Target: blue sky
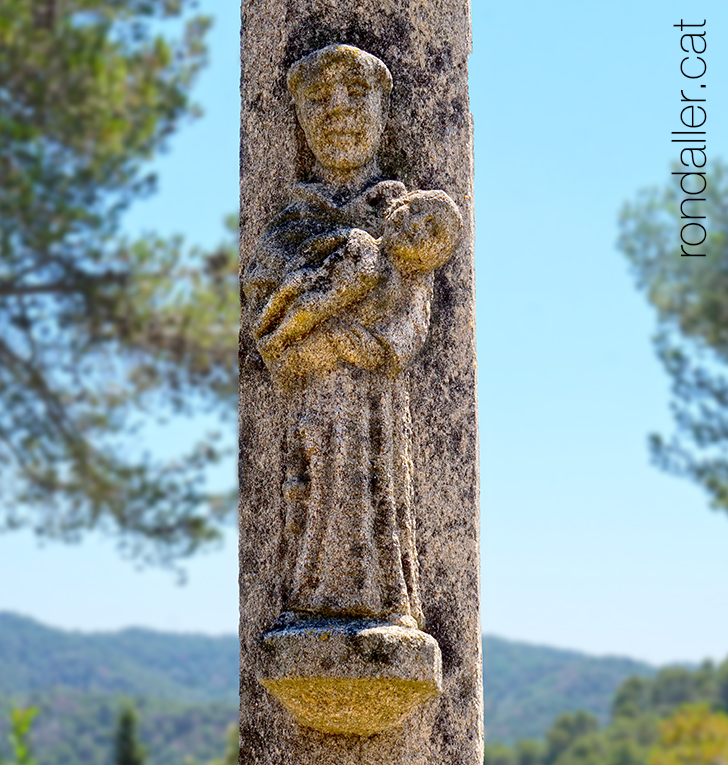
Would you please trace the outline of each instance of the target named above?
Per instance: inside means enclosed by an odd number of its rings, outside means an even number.
[[[470,61],[472,107],[476,128],[477,301],[482,504],[483,624],[486,633],[602,654],[622,654],[657,662],[724,657],[728,652],[728,517],[711,511],[700,489],[651,468],[646,446],[648,432],[670,432],[668,382],[650,347],[655,318],[633,284],[625,259],[615,248],[618,208],[642,187],[665,184],[676,153],[669,132],[680,129],[680,33],[672,24],[707,20],[708,156],[726,156],[728,8],[717,0],[680,4],[666,0],[603,4],[525,0],[496,4],[477,1],[473,9],[474,51]],[[15,533],[0,538],[1,609],[19,611],[59,627],[92,630],[141,625],[164,629],[230,634],[237,625],[236,556],[232,533],[220,549],[190,562],[188,584],[181,588],[167,571],[142,571],[119,558],[110,542],[92,537],[78,546],[38,545],[29,535]],[[192,244],[213,245],[222,235],[221,218],[237,204],[238,78],[237,4],[203,0],[200,7],[217,19],[211,37],[212,61],[195,90],[207,116],[182,130],[155,166],[160,178],[159,193],[130,211],[126,231],[182,232]],[[157,435],[154,447],[164,450],[184,436],[189,425],[179,424]],[[222,484],[233,482],[233,462],[215,476]]]

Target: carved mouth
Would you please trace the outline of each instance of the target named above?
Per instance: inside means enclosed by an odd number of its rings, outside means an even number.
[[[326,131],[326,135],[329,139],[340,142],[345,141],[361,141],[364,135],[361,131],[346,129],[330,129]]]

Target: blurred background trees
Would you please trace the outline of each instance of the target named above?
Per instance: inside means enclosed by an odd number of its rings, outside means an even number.
[[[601,726],[595,717],[584,711],[562,713],[556,718],[542,741],[518,741],[512,747],[499,743],[489,744],[487,736],[485,763],[489,765],[726,765],[728,761],[728,659],[717,667],[708,661],[696,668],[668,666],[662,669],[653,677],[632,677],[625,680],[614,694],[611,717],[606,725]]]
[[[728,714],[712,711],[707,704],[682,707],[671,717],[660,724],[660,738],[649,759],[649,765],[726,765],[728,761]]]
[[[10,713],[10,728],[8,739],[12,752],[13,760],[7,760],[0,756],[0,765],[35,765],[35,759],[33,758],[30,737],[33,722],[38,710],[32,706],[27,708],[13,708]]]
[[[235,724],[228,726],[226,748],[222,758],[211,761],[208,765],[238,765],[240,752],[239,741],[239,726]]]
[[[113,765],[144,765],[146,758],[145,748],[139,743],[137,730],[138,724],[138,715],[133,706],[127,703],[123,705],[118,715],[113,745]]]
[[[190,87],[206,59],[205,35],[210,19],[190,13],[185,0],[0,0],[0,327],[0,529],[28,527],[45,536],[74,540],[90,528],[114,534],[127,551],[146,560],[167,561],[189,554],[218,535],[218,527],[232,507],[232,498],[208,491],[204,471],[222,457],[214,435],[185,445],[185,454],[169,462],[143,455],[138,436],[149,419],[206,412],[235,412],[238,291],[233,219],[219,249],[208,253],[185,249],[180,238],[164,239],[152,234],[134,242],[118,233],[123,210],[153,191],[154,179],[144,167],[182,123],[200,114],[190,98]]]
[[[655,339],[656,350],[670,378],[675,431],[669,439],[659,434],[651,436],[651,451],[656,464],[668,471],[691,478],[706,489],[714,507],[728,511],[728,323],[728,178],[724,162],[718,161],[707,167],[707,190],[684,210],[692,216],[700,215],[707,234],[704,257],[681,257],[680,230],[686,223],[679,206],[687,196],[680,188],[681,175],[672,175],[667,187],[642,192],[634,202],[625,205],[621,213],[619,246],[631,262],[637,284],[657,311],[658,329]]]
[[[124,210],[154,191],[154,179],[144,168],[181,125],[200,114],[191,100],[191,87],[206,59],[205,34],[210,21],[195,14],[187,0],[0,0],[0,326],[0,524],[5,528],[28,526],[42,534],[72,540],[91,528],[114,534],[130,553],[165,562],[193,552],[215,537],[232,504],[205,488],[204,471],[222,455],[213,437],[190,445],[185,456],[168,463],[143,455],[136,443],[147,419],[234,409],[237,294],[233,220],[218,249],[208,252],[187,249],[181,240],[150,235],[136,241],[120,235]],[[657,464],[702,484],[717,508],[728,509],[728,381],[725,374],[728,300],[728,192],[724,164],[711,166],[703,210],[709,234],[706,259],[679,258],[680,192],[676,177],[663,189],[644,193],[622,211],[620,246],[631,261],[638,284],[658,312],[656,347],[673,385],[674,436],[654,436],[651,447]],[[720,759],[728,700],[728,662],[718,667],[670,668],[651,678],[632,678],[618,688],[609,723],[596,725],[588,712],[558,715],[543,739],[488,746],[487,760],[502,765],[640,765],[703,761],[693,742],[707,738]],[[111,707],[94,698],[98,719],[86,711],[78,717],[100,729]],[[215,751],[222,751],[226,709],[208,725],[216,731]],[[31,717],[12,717],[17,741],[27,740]],[[234,762],[236,741],[232,732],[223,762]]]

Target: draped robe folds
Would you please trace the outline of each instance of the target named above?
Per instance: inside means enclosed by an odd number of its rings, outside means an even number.
[[[281,395],[281,411],[287,419],[286,476],[283,485],[287,514],[284,533],[288,561],[285,575],[284,610],[302,616],[362,618],[422,626],[413,502],[411,429],[407,378],[403,372],[425,341],[429,325],[432,273],[400,274],[380,251],[383,280],[372,291],[375,319],[371,320],[372,308],[362,312],[362,304],[349,306],[287,346],[280,356],[268,359],[259,340],[259,348]],[[271,294],[293,270],[319,265],[322,253],[311,255],[310,242],[333,232],[357,228],[379,238],[388,203],[406,193],[401,182],[375,180],[348,198],[320,182],[294,185],[292,202],[270,222],[243,275],[243,284],[254,322]]]

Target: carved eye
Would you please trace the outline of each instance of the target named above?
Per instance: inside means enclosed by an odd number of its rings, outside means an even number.
[[[348,88],[349,98],[361,98],[367,95],[371,88],[365,81],[358,81],[349,85]]]
[[[307,92],[306,97],[310,102],[317,103],[321,103],[325,102],[330,99],[331,95],[330,89],[322,87],[311,91]]]

